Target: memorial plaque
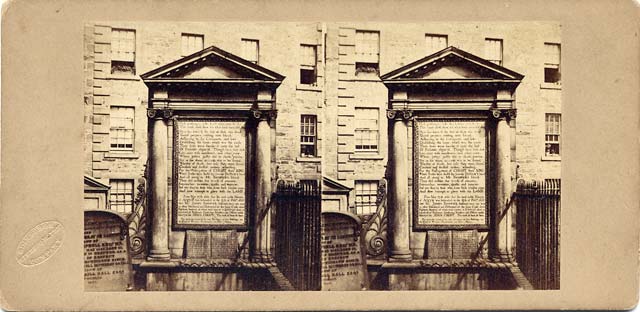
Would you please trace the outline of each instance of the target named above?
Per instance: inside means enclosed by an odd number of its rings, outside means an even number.
[[[414,148],[416,154],[414,160],[414,170],[416,184],[414,191],[414,223],[417,228],[426,229],[465,228],[471,229],[478,228],[484,228],[488,227],[487,174],[487,140],[484,120],[418,120],[414,123],[415,139]]]
[[[451,244],[451,231],[437,231],[433,230],[427,232],[427,254],[429,259],[448,259],[452,257]]]
[[[247,220],[246,179],[246,142],[245,121],[239,120],[209,119],[178,119],[175,124],[175,175],[173,221],[176,228],[189,229],[207,229],[240,228],[246,227]]]
[[[237,232],[234,230],[188,230],[186,233],[186,258],[211,259],[233,259],[237,258],[238,244]]]
[[[479,246],[478,242],[478,232],[475,230],[470,230],[466,231],[453,231],[453,258],[458,259],[465,259],[474,258],[474,257],[478,251]]]
[[[234,230],[227,230],[225,231],[211,231],[211,243],[212,241],[211,257],[216,259],[231,258],[236,258],[238,249],[239,248],[238,243],[237,232]]]
[[[346,213],[338,212],[323,212],[321,216],[321,247],[322,261],[321,272],[321,290],[338,290],[342,291],[351,290],[360,290],[368,288],[366,262],[360,234],[360,225],[357,217]]]
[[[130,256],[128,252],[128,227],[121,217],[112,212],[106,211],[85,211],[84,218],[84,286],[85,291],[123,291],[132,285],[132,270]]]
[[[210,258],[211,246],[210,234],[208,231],[186,230],[186,236],[185,253],[187,258]]]

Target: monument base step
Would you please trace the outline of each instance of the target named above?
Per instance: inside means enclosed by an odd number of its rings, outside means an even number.
[[[268,269],[279,288],[284,291],[295,291],[295,289],[290,282],[283,274],[278,268],[277,266],[272,266],[268,268]]]

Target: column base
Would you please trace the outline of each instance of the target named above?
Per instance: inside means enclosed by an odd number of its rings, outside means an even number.
[[[490,257],[492,261],[497,262],[511,262],[515,261],[513,255],[509,254],[500,254],[498,255],[494,255]]]
[[[391,262],[411,262],[412,260],[412,255],[410,251],[408,252],[404,251],[394,252],[392,251],[389,257],[388,261]]]
[[[250,257],[250,261],[256,263],[267,263],[274,262],[273,258],[272,258],[271,254],[261,254],[257,255],[254,255]]]
[[[148,261],[169,261],[170,259],[170,254],[169,250],[163,251],[157,251],[151,250],[148,257],[147,258]]]

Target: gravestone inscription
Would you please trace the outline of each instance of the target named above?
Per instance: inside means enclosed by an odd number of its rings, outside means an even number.
[[[338,290],[342,291],[351,290],[361,290],[367,288],[367,272],[365,256],[361,238],[359,222],[356,217],[346,213],[340,212],[323,212],[321,216],[321,249],[322,259],[321,272],[321,290]]]
[[[478,232],[475,230],[469,230],[465,231],[453,231],[453,258],[458,259],[463,259],[474,258],[479,254],[478,250],[479,246],[478,241]]]
[[[85,291],[121,291],[125,290],[132,285],[132,270],[128,244],[128,228],[124,220],[119,216],[114,213],[107,211],[85,211],[84,216],[84,283]]]
[[[416,138],[415,147],[417,154],[416,164],[417,184],[417,204],[414,213],[414,218],[417,228],[481,228],[487,226],[487,215],[486,170],[487,166],[486,151],[486,140],[485,122],[481,120],[420,120],[415,123]]]
[[[174,220],[176,227],[181,228],[205,229],[222,228],[237,228],[246,226],[246,142],[245,121],[239,120],[209,119],[178,119],[175,126],[176,158],[176,204],[174,208]]]
[[[206,259],[232,259],[237,256],[238,248],[238,243],[237,232],[234,230],[186,230],[186,236],[185,253],[187,258]]]
[[[429,259],[447,259],[451,258],[451,231],[439,231],[433,230],[427,232],[427,247],[428,245],[427,253]]]

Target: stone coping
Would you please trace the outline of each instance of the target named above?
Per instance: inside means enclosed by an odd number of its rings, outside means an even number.
[[[372,261],[368,261],[368,266],[380,266],[381,269],[409,269],[432,268],[478,268],[501,269],[508,269],[513,267],[517,267],[517,263],[512,261],[497,261],[486,259],[422,259],[420,260],[413,260],[409,262],[390,262],[382,260]]]
[[[262,269],[270,268],[276,265],[275,262],[251,262],[243,260],[221,259],[172,259],[169,261],[143,261],[138,265],[142,268],[239,268]]]

